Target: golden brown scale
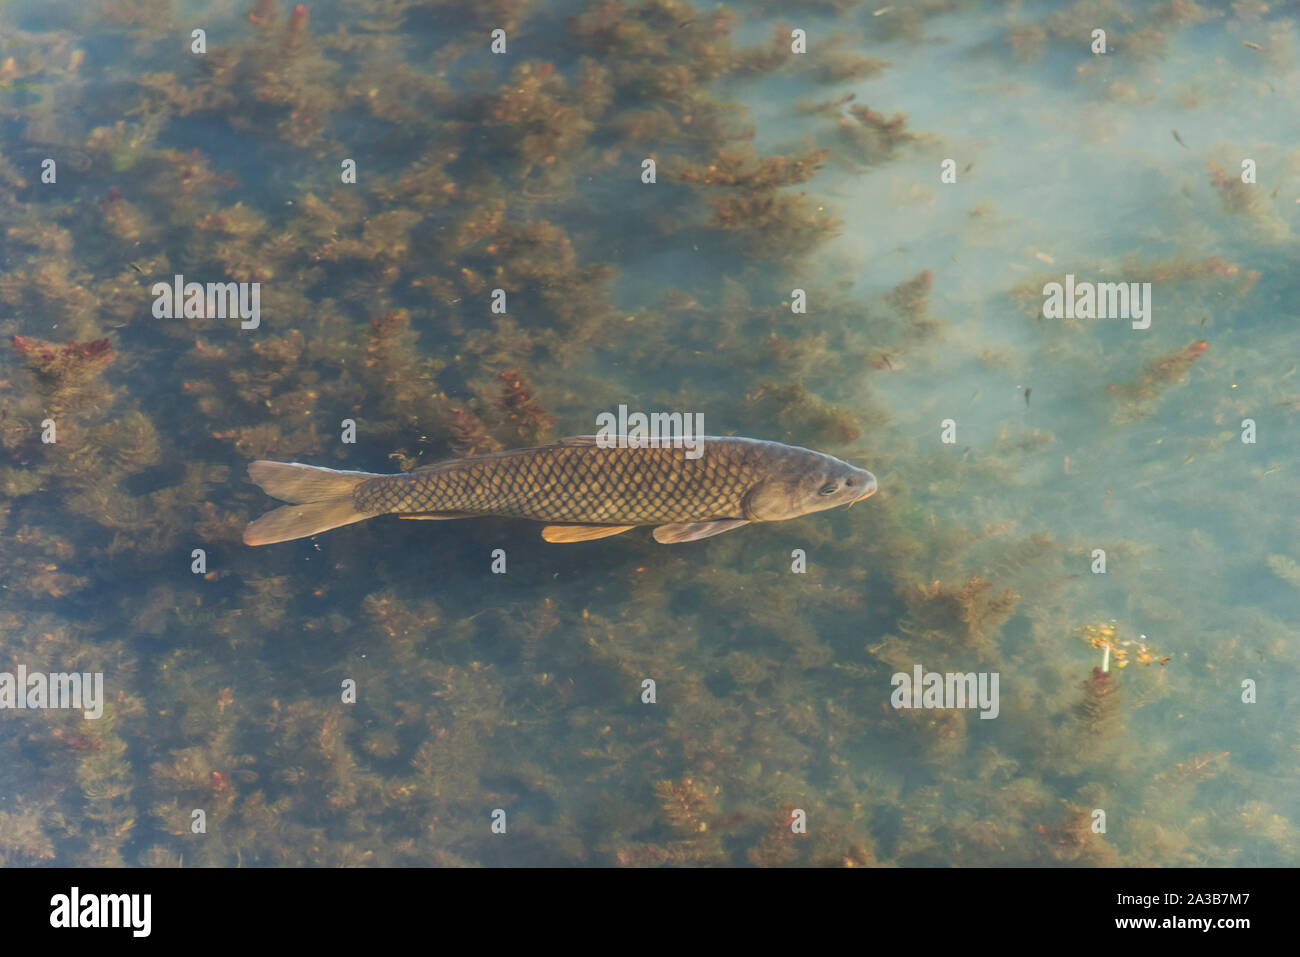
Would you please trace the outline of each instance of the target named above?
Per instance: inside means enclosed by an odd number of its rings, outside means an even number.
[[[640,525],[744,517],[744,495],[762,475],[764,454],[780,454],[781,445],[715,437],[706,441],[703,456],[689,460],[684,448],[614,448],[562,443],[537,449],[499,453],[437,465],[401,475],[376,477],[360,484],[355,492],[354,506],[363,513],[453,513],[457,515],[489,515],[555,522]]]

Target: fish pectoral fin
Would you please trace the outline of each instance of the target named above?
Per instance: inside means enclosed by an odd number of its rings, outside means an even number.
[[[565,543],[596,540],[621,534],[638,526],[631,525],[546,525],[542,531],[542,536],[545,541],[553,543]]]
[[[660,544],[671,544],[698,540],[721,534],[751,523],[746,518],[705,522],[670,524],[654,528],[653,536]]]
[[[445,520],[474,517],[471,513],[451,512],[428,512],[426,513],[419,513],[399,514],[397,517],[410,520]]]

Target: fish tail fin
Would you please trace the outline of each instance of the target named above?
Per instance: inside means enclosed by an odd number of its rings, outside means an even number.
[[[343,471],[294,463],[255,461],[248,468],[249,478],[271,496],[292,503],[273,510],[250,523],[244,532],[244,542],[249,545],[264,545],[302,538],[369,518],[371,514],[358,510],[354,504],[353,491],[362,481],[375,477],[374,473]]]

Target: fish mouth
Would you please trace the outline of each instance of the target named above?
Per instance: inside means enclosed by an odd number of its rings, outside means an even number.
[[[849,502],[848,507],[871,496],[878,490],[878,484],[876,478],[871,473],[867,473],[864,491],[858,496]]]

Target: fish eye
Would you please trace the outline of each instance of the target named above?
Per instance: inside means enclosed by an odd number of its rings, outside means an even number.
[[[820,495],[827,495],[834,494],[839,489],[838,483],[832,483],[822,487],[819,491]]]

